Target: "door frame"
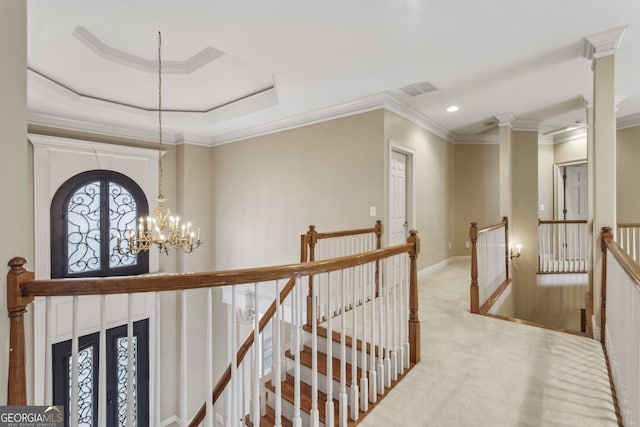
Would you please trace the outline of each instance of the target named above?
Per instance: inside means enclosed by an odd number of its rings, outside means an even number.
[[[384,222],[384,227],[390,227],[390,212],[391,196],[390,192],[391,156],[392,151],[400,153],[407,157],[406,182],[406,213],[408,225],[408,230],[415,229],[416,221],[416,207],[415,174],[416,150],[393,139],[389,138],[386,145],[385,156],[385,179],[384,183],[385,199]],[[390,232],[383,232],[383,242],[386,247],[389,244]]]
[[[554,163],[553,166],[554,171],[553,180],[553,219],[563,219],[563,216],[560,210],[561,206],[560,199],[562,196],[560,189],[561,188],[560,169],[564,167],[584,164],[588,166],[587,159],[580,159],[564,162]],[[587,210],[589,205],[589,203],[587,199]],[[587,188],[587,197],[589,197],[588,190]]]

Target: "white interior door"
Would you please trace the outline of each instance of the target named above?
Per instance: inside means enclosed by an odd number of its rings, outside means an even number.
[[[583,164],[581,165],[566,166],[566,189],[565,196],[566,200],[565,205],[567,220],[583,220],[587,219],[587,166]]]
[[[408,224],[407,219],[407,155],[393,150],[391,151],[390,166],[389,195],[390,199],[389,212],[390,210],[390,245],[396,245],[406,242]]]

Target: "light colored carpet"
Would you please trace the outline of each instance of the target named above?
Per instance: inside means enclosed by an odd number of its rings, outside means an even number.
[[[360,426],[493,426],[617,426],[606,366],[600,343],[595,340],[470,314],[468,308],[469,260],[455,260],[420,283],[421,361],[362,422]]]

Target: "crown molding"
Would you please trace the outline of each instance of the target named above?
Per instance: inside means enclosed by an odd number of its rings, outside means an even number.
[[[513,131],[534,131],[538,133],[541,122],[540,120],[527,120],[517,119],[511,122]]]
[[[315,110],[280,120],[218,135],[210,138],[209,145],[220,145],[309,125],[380,109],[387,109],[393,112],[444,139],[451,141],[455,140],[455,135],[405,104],[386,92],[383,92],[364,97],[345,103]]]
[[[551,136],[552,140],[554,144],[563,143],[577,140],[586,139],[587,137],[587,128],[582,128],[569,132],[565,132],[558,136]]]
[[[621,45],[627,26],[623,26],[602,32],[586,36],[584,39],[584,54],[585,58],[592,60],[615,54]]]
[[[35,148],[59,151],[67,151],[88,153],[113,156],[115,157],[142,158],[150,160],[158,160],[158,152],[162,155],[166,154],[166,150],[161,150],[150,148],[134,147],[104,143],[71,138],[37,134],[35,133],[27,133],[28,139]]]
[[[73,32],[73,36],[97,55],[103,59],[129,67],[151,73],[158,73],[158,61],[144,58],[120,50],[107,45],[86,28],[78,25]],[[184,61],[170,60],[163,60],[162,63],[163,72],[178,74],[189,74],[193,72],[226,54],[225,53],[211,47],[207,47]]]
[[[640,126],[640,113],[636,113],[634,114],[628,115],[617,119],[617,129],[619,130],[633,127]]]
[[[456,139],[456,135],[437,123],[399,100],[390,94],[385,92],[384,95],[384,107],[430,132],[450,142],[454,142]]]
[[[499,144],[499,135],[496,133],[489,134],[476,135],[472,134],[456,134],[454,144],[476,144],[480,145],[487,144]]]
[[[540,134],[539,133],[538,140],[538,145],[554,145],[554,140],[552,136],[547,136]]]

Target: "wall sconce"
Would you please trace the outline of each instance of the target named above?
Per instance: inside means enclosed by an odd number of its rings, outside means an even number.
[[[514,254],[513,249],[510,249],[510,257],[511,259],[515,258],[519,258],[521,254],[522,245],[521,244],[517,244],[516,247],[516,251]]]

